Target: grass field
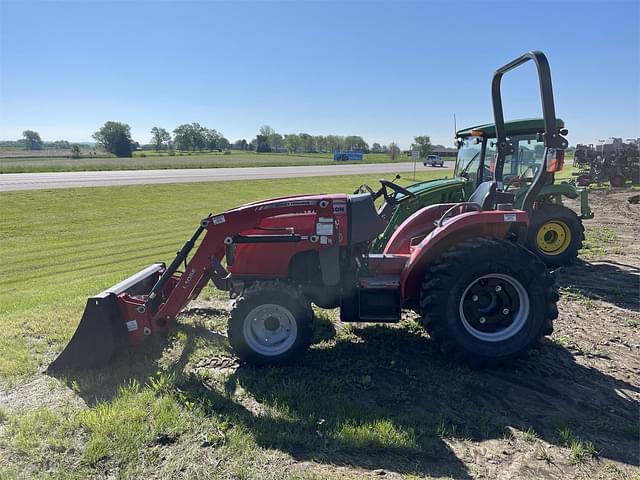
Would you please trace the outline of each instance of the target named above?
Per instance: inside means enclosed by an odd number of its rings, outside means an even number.
[[[71,171],[127,170],[144,169],[197,168],[282,166],[323,165],[336,164],[331,154],[278,154],[233,151],[226,155],[220,152],[200,153],[177,152],[174,157],[163,154],[157,155],[153,152],[144,152],[145,156],[140,156],[142,152],[137,152],[133,158],[117,158],[113,157],[99,158],[85,158],[77,159],[53,157],[49,158],[0,158],[0,173],[17,173],[40,172]],[[340,162],[340,164],[359,163],[381,163],[392,162],[387,154],[366,154],[363,162]],[[402,156],[397,161],[409,161],[409,157]]]
[[[548,346],[528,364],[500,372],[474,372],[440,357],[415,319],[405,318],[400,327],[348,325],[337,323],[335,311],[319,311],[314,344],[301,363],[275,368],[239,366],[225,339],[227,307],[223,296],[207,287],[198,304],[186,311],[170,334],[151,338],[144,346],[122,355],[111,369],[53,377],[39,374],[70,338],[80,318],[87,298],[157,260],[169,261],[205,215],[256,199],[296,193],[352,191],[360,182],[376,183],[376,177],[337,177],[18,192],[0,194],[0,256],[4,264],[0,279],[0,352],[0,478],[231,478],[235,479],[326,478],[493,478],[482,449],[493,449],[506,459],[523,455],[540,468],[569,471],[568,478],[627,478],[620,455],[600,451],[601,442],[594,442],[588,421],[559,411],[549,416],[551,397],[563,405],[574,405],[557,390],[532,411],[512,400],[523,396],[518,379],[536,377],[536,364],[543,370],[560,366],[550,377],[572,386],[566,374],[588,386],[596,374],[574,363],[564,347]],[[618,421],[615,427],[632,443],[636,426]],[[440,172],[421,173],[419,180],[441,176]],[[591,419],[593,412],[582,403],[577,406]],[[599,455],[608,455],[607,461],[595,462]]]

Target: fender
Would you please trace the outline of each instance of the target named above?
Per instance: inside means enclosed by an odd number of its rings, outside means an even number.
[[[552,196],[564,196],[571,199],[575,199],[579,197],[579,193],[575,186],[569,183],[563,182],[564,183],[557,184],[545,185],[541,190],[536,199]],[[525,192],[521,194],[519,194],[513,206],[521,209]]]
[[[417,245],[411,247],[411,254],[400,277],[401,298],[405,304],[412,305],[416,303],[419,297],[421,285],[428,265],[444,251],[465,239],[476,237],[493,237],[503,239],[507,238],[509,232],[516,232],[520,238],[522,232],[526,232],[529,222],[527,213],[521,210],[470,212],[455,216],[441,227],[436,227]]]
[[[395,231],[387,243],[383,251],[384,254],[410,254],[411,239],[418,237],[423,236],[432,231],[435,227],[435,221],[439,219],[448,209],[455,205],[454,203],[448,203],[428,206],[415,212],[402,223]]]
[[[578,193],[575,187],[571,184],[563,182],[564,183],[557,184],[545,185],[541,190],[538,197],[542,197],[550,195],[562,195],[568,198],[574,199],[578,197]]]

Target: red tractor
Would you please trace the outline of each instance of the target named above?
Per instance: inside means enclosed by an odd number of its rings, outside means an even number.
[[[530,52],[497,70],[493,78],[492,95],[497,138],[497,165],[514,149],[505,135],[500,87],[502,74],[530,60],[537,65],[544,118],[545,163],[538,171],[521,210],[512,209],[513,195],[502,191],[502,177],[481,184],[465,203],[433,205],[418,211],[398,227],[381,254],[369,254],[370,245],[387,226],[377,213],[372,194],[320,194],[277,198],[245,205],[204,219],[170,265],[155,264],[88,300],[85,312],[73,339],[49,368],[95,367],[107,364],[120,344],[140,344],[148,335],[170,329],[180,311],[210,282],[236,299],[228,323],[229,342],[244,361],[267,364],[289,360],[305,351],[312,339],[314,318],[311,303],[323,308],[340,308],[340,319],[346,322],[399,322],[403,308],[419,313],[432,337],[446,353],[477,366],[498,364],[521,355],[552,329],[552,322],[558,315],[553,277],[539,259],[522,246],[527,236],[528,216],[535,198],[551,173],[560,167],[557,153],[568,145],[557,129],[549,66],[542,52]],[[383,188],[402,192],[403,188],[385,180]],[[191,258],[187,259],[202,234],[202,241]],[[177,270],[184,263],[184,273]]]

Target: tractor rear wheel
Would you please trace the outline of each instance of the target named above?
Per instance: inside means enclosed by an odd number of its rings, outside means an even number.
[[[504,240],[484,238],[478,238],[464,241],[442,254],[429,268],[422,286],[420,305],[423,315],[423,322],[432,338],[444,353],[467,363],[473,367],[496,366],[520,356],[536,344],[542,336],[551,334],[553,330],[553,321],[558,315],[556,304],[558,297],[553,276],[545,270],[545,266],[537,257],[523,247]]]
[[[313,333],[313,312],[309,302],[298,287],[288,282],[272,281],[261,281],[254,284],[245,290],[236,300],[232,309],[228,324],[228,335],[230,344],[240,358],[248,362],[262,364],[274,364],[286,362],[302,354],[312,341]]]
[[[576,258],[584,240],[584,227],[581,220],[574,211],[562,205],[550,204],[544,204],[539,208],[534,210],[528,231],[526,246],[542,260],[549,267],[569,264]]]

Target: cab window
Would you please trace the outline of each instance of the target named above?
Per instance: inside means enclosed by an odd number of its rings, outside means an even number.
[[[512,177],[532,178],[539,168],[543,161],[544,153],[544,143],[537,140],[537,135],[533,134],[527,135],[518,135],[511,138],[514,149],[514,154],[507,157],[505,161],[504,172],[505,179]]]
[[[505,180],[516,177],[532,178],[541,164],[544,156],[544,144],[537,139],[537,135],[533,134],[515,135],[509,138],[514,146],[514,154],[506,156],[503,169],[503,176]],[[485,167],[483,171],[483,181],[491,180],[493,176],[495,161],[496,150],[497,151],[495,138],[489,138],[487,142],[485,153]]]
[[[476,173],[481,161],[482,139],[478,137],[469,137],[464,139],[458,151],[455,169],[455,176],[466,176],[475,180]]]

